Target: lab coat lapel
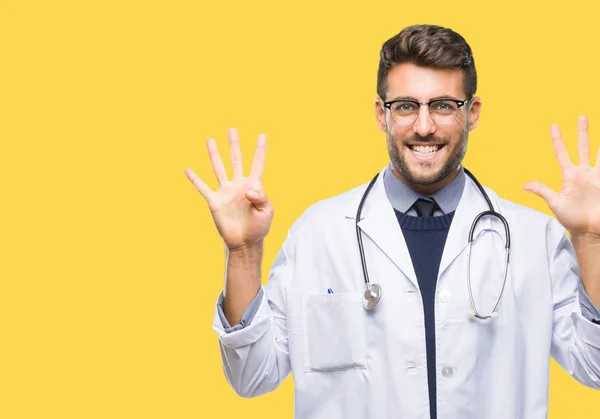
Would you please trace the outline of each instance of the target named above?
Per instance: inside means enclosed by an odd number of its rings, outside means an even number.
[[[371,239],[404,274],[418,289],[416,276],[408,250],[407,245],[394,210],[386,195],[383,179],[384,168],[380,173],[376,182],[373,186],[363,206],[361,214],[361,219],[358,224],[363,233]],[[355,204],[348,210],[353,211],[346,216],[349,218],[356,219],[356,213],[362,194],[360,194]],[[363,238],[363,243],[366,249],[368,241]]]
[[[473,221],[478,214],[489,209],[484,197],[471,179],[467,175],[462,196],[453,218],[448,234],[439,268],[438,279],[443,273],[467,246],[469,233]],[[477,224],[474,236],[475,238],[478,232],[485,228],[489,227],[490,223],[489,217],[483,217]]]

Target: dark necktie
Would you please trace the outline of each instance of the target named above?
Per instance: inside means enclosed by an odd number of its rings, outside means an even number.
[[[434,211],[439,207],[435,201],[427,200],[420,198],[418,198],[413,205],[413,207],[416,211],[419,217],[426,216],[433,216]]]

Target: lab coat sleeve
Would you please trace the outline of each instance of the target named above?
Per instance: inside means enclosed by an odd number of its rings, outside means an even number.
[[[224,307],[223,303],[224,301],[223,292],[220,293],[217,302],[217,313],[220,319],[226,333],[230,333],[234,331],[240,330],[249,325],[252,321],[260,305],[264,291],[262,286],[255,297],[245,310],[242,315],[240,322],[233,326],[230,325],[224,313]]]
[[[595,316],[591,306],[587,305],[580,277],[575,251],[564,229],[556,220],[552,219],[547,228],[547,235],[549,266],[552,285],[553,311],[553,329],[551,353],[554,359],[577,380],[585,385],[600,390],[600,325],[593,323],[587,318],[586,310],[591,310],[591,316]]]
[[[582,312],[583,316],[587,319],[595,323],[600,324],[600,310],[591,300],[585,291],[583,284],[580,280],[579,282],[579,294]]]
[[[223,324],[218,312],[218,303],[215,312],[213,322],[213,327],[219,338],[220,350],[224,372],[228,382],[239,396],[246,397],[254,397],[265,394],[275,389],[289,375],[291,368],[289,356],[285,293],[284,288],[287,277],[291,274],[293,261],[288,257],[284,243],[270,271],[267,286],[261,286],[261,290],[264,294],[261,299],[251,323],[242,328],[228,333]]]

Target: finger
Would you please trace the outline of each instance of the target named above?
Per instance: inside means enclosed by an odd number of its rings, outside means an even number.
[[[595,167],[596,169],[600,169],[600,147],[597,153]]]
[[[213,192],[193,171],[192,169],[186,168],[184,171],[187,177],[194,185],[203,197],[208,201],[210,196]]]
[[[238,134],[237,130],[234,128],[230,128],[228,133],[230,149],[231,160],[234,179],[235,178],[243,177],[243,163]]]
[[[547,202],[548,206],[553,210],[554,206],[557,194],[550,188],[544,184],[540,182],[528,182],[522,187],[526,191],[531,192],[539,196]]]
[[[207,140],[207,146],[213,170],[220,185],[227,182],[227,174],[221,158],[219,154],[216,142],[212,137]]]
[[[252,164],[251,175],[256,177],[261,178],[263,173],[266,159],[266,153],[267,139],[266,135],[261,133],[258,137],[257,142],[255,153]]]
[[[558,160],[560,166],[563,171],[573,165],[569,157],[568,152],[566,148],[562,139],[560,131],[557,125],[551,125],[551,136],[556,156]]]
[[[269,201],[264,191],[265,190],[254,191],[256,190],[250,190],[246,192],[246,195],[247,199],[259,209],[263,208],[267,206]]]
[[[590,166],[590,149],[588,131],[588,122],[587,117],[581,116],[578,121],[578,138],[579,160],[579,165]]]

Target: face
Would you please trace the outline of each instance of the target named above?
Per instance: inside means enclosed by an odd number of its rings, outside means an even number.
[[[377,122],[381,130],[386,132],[388,149],[394,174],[418,192],[432,193],[451,182],[458,173],[459,167],[466,153],[468,133],[476,127],[479,117],[481,101],[477,96],[471,101],[460,107],[456,119],[453,123],[445,125],[436,124],[432,119],[426,106],[421,106],[417,120],[410,125],[400,125],[394,122],[388,109],[384,108],[379,97],[375,102]],[[401,98],[407,98],[425,102],[435,98],[448,98],[466,100],[463,88],[463,73],[458,69],[438,69],[421,67],[408,63],[393,66],[388,73],[388,87],[385,100],[389,101]]]

